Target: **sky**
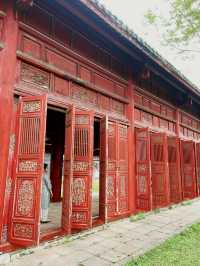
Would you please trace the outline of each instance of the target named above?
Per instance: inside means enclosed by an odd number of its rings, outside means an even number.
[[[163,45],[161,40],[163,28],[159,27],[159,31],[155,26],[148,25],[145,20],[144,15],[148,9],[159,12],[160,14],[164,13],[166,14],[169,10],[169,8],[166,0],[99,0],[103,5],[126,24],[137,34],[144,40],[153,48],[157,51],[165,58],[171,63],[179,70],[193,83],[200,89],[200,55],[196,54],[192,56],[184,56],[179,54],[178,51],[173,50],[165,45]]]

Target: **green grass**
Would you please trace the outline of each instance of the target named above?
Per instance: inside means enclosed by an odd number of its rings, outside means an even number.
[[[200,223],[198,223],[193,225],[183,232],[176,236],[168,240],[159,246],[148,252],[145,255],[141,256],[134,260],[126,264],[126,266],[191,266],[196,266],[200,265]]]
[[[143,212],[141,212],[135,215],[133,215],[130,217],[130,221],[133,222],[144,219],[146,216],[147,215]]]

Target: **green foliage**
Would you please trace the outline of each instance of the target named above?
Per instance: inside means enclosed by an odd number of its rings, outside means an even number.
[[[199,246],[200,239],[200,223],[197,223],[186,230],[180,234],[168,240],[161,245],[132,261],[126,264],[126,266],[172,266],[170,265],[177,266],[200,265],[200,261],[199,257],[200,251],[200,244]]]
[[[189,201],[185,201],[180,204],[183,206],[192,205],[193,202],[188,200]]]
[[[198,49],[191,50],[195,52],[200,52],[199,41],[200,41],[200,0],[168,0],[169,5],[170,7],[169,14],[165,16],[165,14],[160,15],[150,10],[146,11],[145,17],[149,24],[153,24],[157,26],[162,25],[165,30],[165,34],[162,36],[168,46],[170,44],[177,47],[181,45],[181,46],[186,47],[193,45],[193,47],[199,47]],[[190,51],[189,49],[185,49],[185,51]]]
[[[147,215],[143,212],[141,212],[135,215],[133,215],[130,217],[130,221],[133,222],[144,219],[146,216]]]

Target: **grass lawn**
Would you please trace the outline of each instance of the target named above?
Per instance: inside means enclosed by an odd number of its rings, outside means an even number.
[[[126,264],[126,266],[184,266],[196,266],[200,265],[200,223],[198,223],[193,225],[183,232],[176,236],[168,240],[159,246],[148,252],[145,255],[141,256],[134,260]]]

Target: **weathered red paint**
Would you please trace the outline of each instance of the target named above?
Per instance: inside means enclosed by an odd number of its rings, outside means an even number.
[[[45,134],[46,122],[47,100],[47,95],[41,96],[23,97],[19,103],[19,110],[17,116],[16,144],[13,171],[12,195],[10,204],[11,208],[10,216],[9,239],[10,243],[24,246],[35,245],[39,243],[40,204],[43,167],[45,148]]]
[[[0,103],[1,108],[0,119],[0,249],[7,251],[21,245],[25,246],[34,245],[58,235],[70,234],[72,230],[80,230],[131,215],[139,211],[146,211],[179,202],[183,199],[194,198],[199,192],[199,158],[200,122],[197,110],[190,108],[192,115],[187,113],[184,105],[175,106],[174,102],[178,102],[178,97],[168,93],[173,89],[174,80],[165,89],[165,83],[158,80],[156,76],[160,67],[166,72],[166,67],[153,58],[157,70],[152,73],[150,56],[122,30],[95,5],[86,0],[72,2],[61,0],[51,2],[23,0],[19,1],[4,1],[0,6],[0,55]],[[38,228],[40,207],[40,186],[42,170],[46,116],[45,111],[48,105],[54,109],[58,108],[65,112],[65,144],[58,142],[56,156],[61,159],[64,150],[64,183],[61,227],[41,235]],[[38,153],[33,155],[30,150],[37,144],[37,137],[33,140],[25,156],[20,153],[19,145],[25,136],[33,136],[26,134],[30,128],[23,127],[19,122],[22,117],[31,118],[38,116],[32,112],[27,115],[22,114],[22,107],[25,101],[42,102],[43,109],[38,112],[42,123],[38,128],[40,144]],[[92,219],[91,208],[91,195],[93,152],[93,127],[94,117],[100,120],[100,198],[98,219]],[[54,165],[53,176],[54,200],[60,200],[60,166]],[[168,73],[185,90],[189,86],[169,69]],[[32,189],[28,184],[32,180],[36,189],[27,196],[26,188]],[[19,165],[27,169],[23,173],[18,171],[19,163],[26,159],[28,163]],[[97,15],[102,27],[86,12],[92,12]],[[31,160],[38,160],[40,168],[36,169]],[[193,87],[187,94],[199,95]],[[16,124],[16,106],[21,112]],[[13,103],[14,97],[22,97],[20,102]],[[15,156],[13,155],[15,134],[16,135]],[[149,60],[149,67],[145,65],[147,56]],[[23,181],[26,185],[25,190],[21,189]],[[22,200],[30,203],[20,205]],[[143,75],[143,68],[148,73],[148,75]],[[61,9],[65,10],[65,16],[61,14]],[[135,47],[130,49],[128,41]],[[10,185],[13,190],[10,197]],[[174,96],[173,101],[167,96]],[[29,166],[35,169],[32,173]],[[118,37],[117,32],[123,33]],[[9,236],[6,235],[9,227]],[[84,4],[84,9],[79,8]]]

